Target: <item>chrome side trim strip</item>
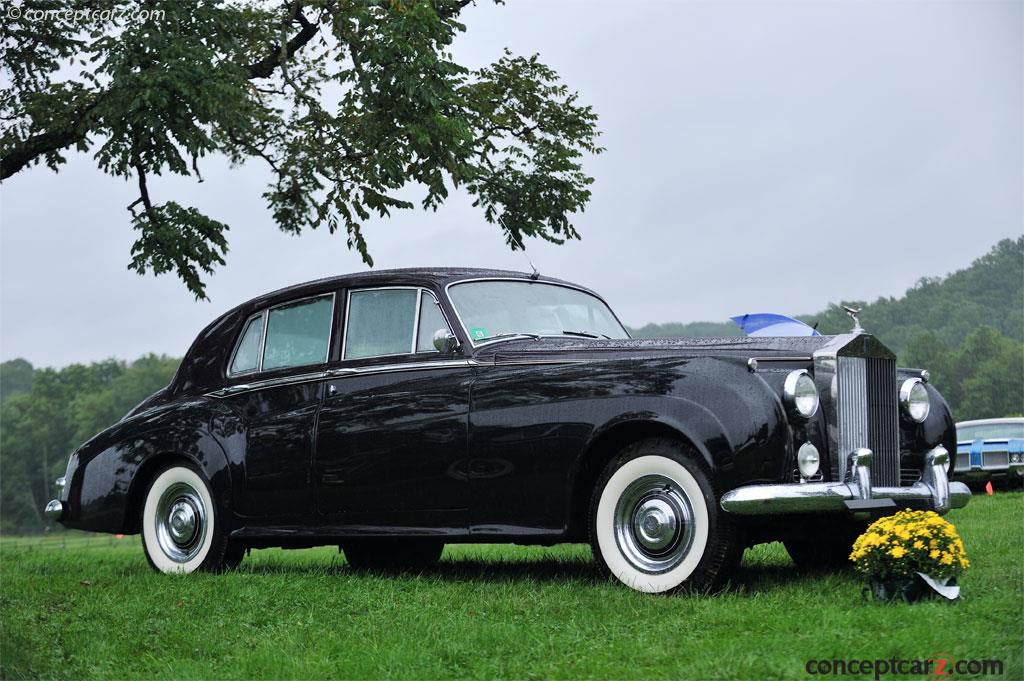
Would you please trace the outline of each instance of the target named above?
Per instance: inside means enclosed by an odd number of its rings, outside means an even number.
[[[265,380],[225,387],[205,394],[208,397],[220,398],[267,388],[299,384],[349,376],[408,371],[419,371],[435,369],[465,368],[484,364],[475,360],[468,359],[464,360],[449,360],[382,365],[363,367],[339,368],[293,376]]]
[[[267,388],[286,386],[350,376],[442,369],[499,366],[571,364],[585,363],[591,360],[567,359],[550,359],[497,361],[487,362],[474,359],[454,359],[447,360],[401,363],[360,367],[338,368],[322,371],[228,386],[204,394],[208,397],[220,398]]]

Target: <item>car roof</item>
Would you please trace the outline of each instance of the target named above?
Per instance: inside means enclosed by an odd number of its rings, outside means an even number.
[[[980,419],[964,421],[956,423],[956,427],[983,425],[1015,424],[1024,423],[1024,417],[1004,417],[1000,418]]]
[[[530,280],[569,285],[594,293],[583,287],[560,279],[510,270],[462,267],[421,267],[374,270],[332,276],[297,284],[266,293],[249,300],[233,308],[260,308],[283,301],[332,289],[369,287],[385,284],[410,284],[431,285],[441,288],[462,280],[482,278],[493,278]]]
[[[507,279],[544,282],[571,286],[598,296],[593,291],[564,280],[516,271],[484,268],[454,267],[423,268],[414,268],[375,270],[323,278],[294,285],[266,293],[235,306],[219,316],[199,333],[188,350],[171,384],[171,389],[175,392],[213,384],[219,381],[225,348],[234,344],[237,330],[247,317],[262,309],[289,301],[342,289],[362,288],[387,285],[423,286],[441,291],[449,284],[471,279]]]

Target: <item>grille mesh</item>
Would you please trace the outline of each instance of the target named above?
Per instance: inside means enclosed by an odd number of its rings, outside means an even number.
[[[894,360],[881,358],[840,357],[838,361],[838,401],[837,410],[840,452],[844,457],[859,447],[869,447],[874,454],[871,470],[873,486],[900,486],[899,451],[898,441],[899,433],[896,388],[896,368]]]

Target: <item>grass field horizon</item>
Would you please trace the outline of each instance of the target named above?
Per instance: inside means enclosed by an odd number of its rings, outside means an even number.
[[[1001,659],[1006,667],[1002,679],[1024,679],[1024,494],[1015,492],[975,497],[968,507],[947,516],[962,533],[973,567],[962,577],[963,598],[958,603],[878,604],[864,599],[864,579],[854,574],[817,575],[798,572],[778,543],[748,550],[742,568],[727,591],[714,596],[648,596],[599,579],[586,546],[568,545],[550,548],[479,545],[448,546],[438,568],[418,576],[375,576],[350,570],[335,548],[253,551],[238,571],[220,575],[160,575],[149,570],[136,536],[119,540],[52,537],[45,540],[0,539],[0,678],[60,678],[301,679],[314,678],[591,678],[808,679],[808,660],[914,658]],[[41,548],[65,541],[68,548]]]

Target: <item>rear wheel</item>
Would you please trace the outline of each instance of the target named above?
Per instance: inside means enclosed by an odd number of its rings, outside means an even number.
[[[720,508],[717,496],[696,451],[668,438],[644,439],[628,447],[610,462],[599,479],[592,497],[589,519],[590,544],[601,572],[638,591],[654,593],[666,593],[685,587],[700,591],[719,589],[738,566],[745,547],[733,522]]]
[[[148,561],[154,569],[166,573],[181,572],[188,573],[198,570],[215,571],[238,565],[244,552],[229,542],[223,524],[220,520],[208,484],[198,471],[187,465],[173,464],[159,471],[149,484],[141,511],[140,523],[143,547]]]
[[[444,543],[439,541],[407,540],[361,540],[347,543],[342,547],[348,564],[356,570],[395,572],[410,571],[414,572],[428,569],[436,565],[443,551]]]

